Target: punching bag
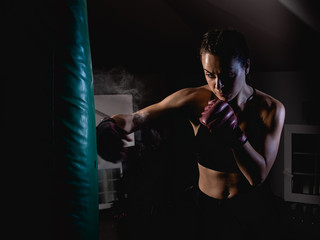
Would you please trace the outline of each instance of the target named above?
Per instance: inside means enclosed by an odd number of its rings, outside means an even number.
[[[53,199],[52,210],[53,220],[52,225],[55,239],[98,239],[98,192],[97,159],[95,123],[92,67],[88,28],[86,0],[67,0],[65,1],[57,1],[55,8],[54,46],[53,97],[53,161],[52,165],[53,173]]]

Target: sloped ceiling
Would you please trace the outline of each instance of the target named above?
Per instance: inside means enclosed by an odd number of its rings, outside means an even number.
[[[232,27],[241,31],[246,35],[251,51],[253,69],[257,71],[312,71],[317,68],[319,61],[320,47],[318,7],[315,0],[310,1],[296,0],[209,0],[121,0],[117,1],[97,0],[89,0],[88,5],[90,40],[92,46],[93,64],[97,67],[111,68],[116,65],[121,65],[140,72],[171,71],[179,70],[187,72],[198,71],[199,65],[198,50],[202,34],[210,28],[223,27]]]

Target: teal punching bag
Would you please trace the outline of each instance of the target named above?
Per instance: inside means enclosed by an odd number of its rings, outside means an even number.
[[[65,1],[57,1],[55,8],[54,47],[53,106],[53,136],[54,140],[53,147],[53,187],[52,230],[56,239],[98,239],[98,191],[97,158],[95,124],[93,82],[87,13],[86,0],[67,0]]]

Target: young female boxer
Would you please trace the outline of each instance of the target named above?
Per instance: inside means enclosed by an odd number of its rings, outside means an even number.
[[[259,187],[264,181],[268,175],[277,155],[280,139],[285,117],[285,108],[280,101],[265,93],[255,89],[247,83],[246,79],[249,73],[250,65],[249,51],[244,36],[237,30],[211,30],[204,34],[200,52],[203,69],[207,84],[199,87],[182,89],[176,92],[159,102],[142,109],[132,114],[118,114],[103,120],[97,128],[98,153],[107,160],[119,158],[123,149],[122,139],[127,139],[127,135],[164,116],[169,115],[174,111],[179,111],[189,120],[194,132],[194,140],[199,172],[197,200],[199,209],[199,239],[275,239],[273,222],[271,205],[263,194],[259,194]],[[113,151],[109,151],[111,142]]]

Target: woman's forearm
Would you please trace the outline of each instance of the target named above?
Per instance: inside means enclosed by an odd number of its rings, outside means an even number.
[[[118,126],[125,130],[126,132],[131,133],[140,129],[144,126],[145,126],[148,121],[148,116],[147,112],[143,111],[139,111],[131,114],[117,114],[112,116],[113,120],[114,119]]]
[[[115,120],[116,124],[124,130],[129,133],[133,132],[134,127],[133,120],[133,114],[115,114],[117,115],[113,115],[111,118]]]
[[[234,155],[238,166],[241,171],[251,185],[253,186],[261,184],[265,179],[267,176],[269,171],[268,171],[266,162],[265,158],[254,149],[249,142],[246,142],[245,144],[241,146],[234,149],[233,150]]]

